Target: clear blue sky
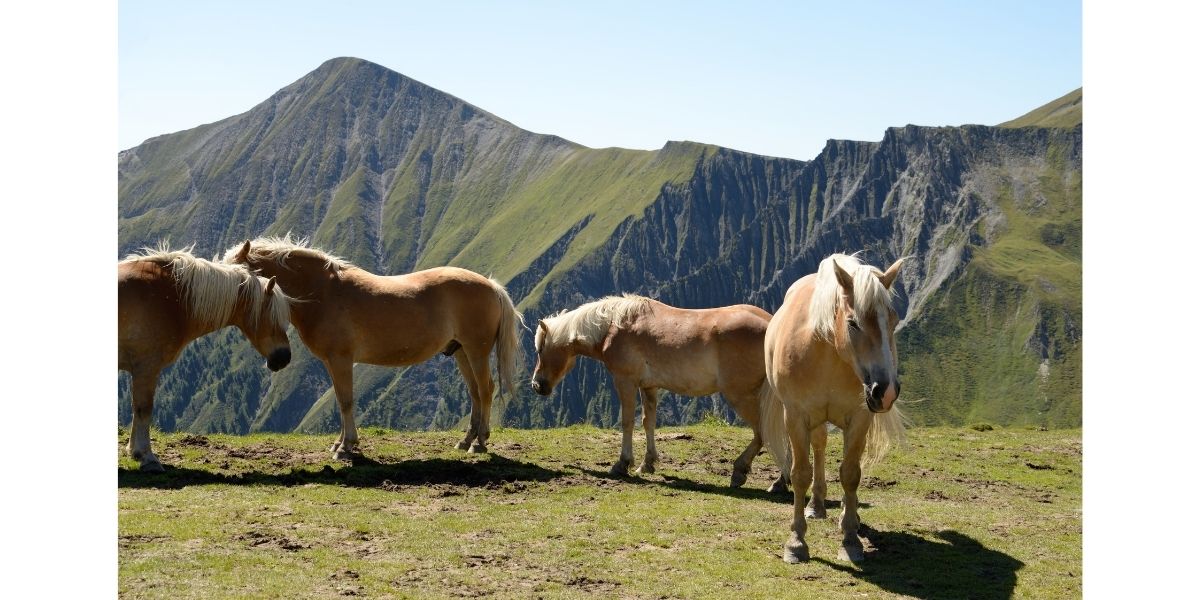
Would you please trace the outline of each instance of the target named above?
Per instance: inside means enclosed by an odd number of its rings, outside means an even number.
[[[118,4],[118,64],[119,148],[129,148],[152,136],[185,129],[243,112],[334,56],[353,56],[370,60],[461,98],[531,131],[555,134],[592,147],[659,148],[668,140],[695,140],[762,154],[810,160],[830,138],[879,140],[887,126],[989,124],[1008,120],[1082,85],[1081,6],[1079,2],[1030,1],[1006,2],[608,2],[585,5],[572,2],[170,2],[123,0]]]

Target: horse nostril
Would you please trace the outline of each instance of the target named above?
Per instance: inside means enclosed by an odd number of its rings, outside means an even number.
[[[277,371],[285,367],[290,363],[291,353],[289,348],[280,348],[272,352],[268,358],[267,363],[268,368],[272,371]]]
[[[882,399],[886,389],[886,385],[881,385],[877,382],[871,385],[870,393],[872,398],[878,402]]]

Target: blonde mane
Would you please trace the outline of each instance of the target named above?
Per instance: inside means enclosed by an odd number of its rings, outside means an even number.
[[[613,325],[619,328],[625,327],[637,316],[650,310],[650,299],[639,295],[626,294],[620,297],[611,296],[580,306],[570,311],[563,311],[551,317],[544,319],[551,343],[560,344],[579,342],[591,345],[598,344]],[[541,348],[543,330],[539,327],[535,335],[535,348]]]
[[[310,246],[308,238],[293,238],[289,231],[284,237],[270,236],[263,236],[251,241],[251,257],[267,260],[274,260],[286,268],[286,260],[293,255],[324,260],[326,268],[340,271],[355,266],[344,259]],[[228,249],[222,259],[222,262],[229,263],[240,251],[243,245],[238,244]]]
[[[822,261],[819,266],[814,290],[808,312],[814,323],[814,331],[817,336],[831,341],[840,339],[846,332],[835,330],[838,311],[843,293],[842,288],[837,278],[833,264],[835,260],[841,268],[853,277],[854,284],[853,297],[854,304],[853,311],[861,319],[868,315],[886,313],[891,307],[892,292],[884,286],[878,276],[883,274],[878,268],[862,263],[855,255],[833,254]]]
[[[272,327],[286,327],[290,319],[290,298],[277,287],[269,297],[264,293],[268,281],[251,273],[244,265],[229,265],[206,260],[190,254],[195,245],[179,250],[171,250],[166,242],[160,242],[157,248],[143,248],[141,252],[128,255],[122,262],[147,261],[170,267],[178,289],[185,299],[189,315],[203,325],[218,328],[228,324],[240,297],[247,301],[249,326],[257,328],[259,317],[263,310],[263,302],[269,300],[268,312]]]

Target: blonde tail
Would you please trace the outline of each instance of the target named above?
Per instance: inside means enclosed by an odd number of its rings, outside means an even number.
[[[520,332],[524,327],[523,315],[517,311],[509,295],[503,286],[494,280],[489,279],[495,290],[502,306],[500,324],[495,346],[499,387],[503,391],[507,391],[510,396],[515,394],[515,389],[517,378],[518,365],[523,362],[523,352],[520,343]]]
[[[904,446],[906,442],[905,424],[907,419],[902,413],[897,405],[893,405],[890,411],[883,413],[876,413],[872,415],[872,421],[867,434],[866,446],[860,464],[864,471],[878,463],[888,452],[891,448]]]
[[[759,393],[760,423],[761,434],[775,462],[782,472],[785,480],[790,479],[791,461],[791,447],[783,411],[782,401],[768,380],[764,379]]]

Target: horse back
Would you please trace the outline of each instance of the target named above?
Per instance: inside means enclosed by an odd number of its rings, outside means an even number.
[[[687,395],[701,395],[733,389],[746,390],[757,388],[763,377],[763,337],[770,319],[769,313],[757,307],[743,305],[706,309],[681,309],[654,301],[650,311],[642,314],[627,328],[613,332],[606,356],[610,369],[636,372],[645,383]]]
[[[487,278],[468,270],[454,267],[440,267],[397,276],[378,276],[359,270],[343,278],[342,289],[337,291],[337,302],[323,308],[326,314],[320,335],[339,339],[317,340],[311,331],[305,340],[307,344],[345,346],[357,361],[378,364],[409,364],[424,360],[445,349],[452,340],[460,344],[491,347],[496,338],[502,309],[495,288]]]

